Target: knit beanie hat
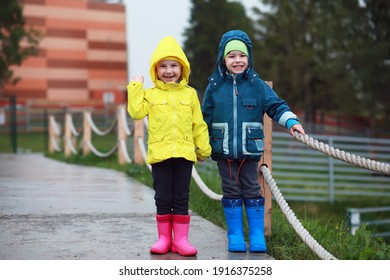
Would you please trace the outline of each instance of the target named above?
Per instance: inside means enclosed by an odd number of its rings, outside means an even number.
[[[240,51],[244,53],[248,56],[248,49],[244,42],[243,42],[240,40],[231,40],[226,44],[224,52],[224,58],[225,58],[227,54],[231,51],[235,50]]]

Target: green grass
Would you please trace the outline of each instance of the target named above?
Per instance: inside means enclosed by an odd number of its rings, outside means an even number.
[[[43,132],[37,132],[35,133],[18,133],[17,138],[16,145],[19,152],[42,152],[45,150],[46,136]],[[5,153],[13,153],[13,141],[9,134],[0,133],[0,152]]]
[[[358,230],[356,235],[351,235],[346,214],[346,207],[360,207],[384,205],[390,205],[387,199],[354,198],[343,201],[338,201],[332,205],[328,203],[300,202],[288,202],[298,219],[315,240],[336,258],[347,260],[369,260],[390,259],[390,246],[381,238],[371,238],[371,231],[363,227]],[[268,254],[276,259],[293,260],[320,259],[317,255],[304,243],[291,226],[277,204],[273,201],[272,220],[272,234],[267,238]],[[113,169],[123,172],[136,179],[148,186],[152,187],[152,178],[148,167],[134,164],[119,165],[116,156],[103,159],[91,155],[84,157],[80,154],[65,158],[63,153],[55,153],[46,156],[73,164],[87,165]],[[209,199],[192,181],[190,199],[190,208],[199,215],[219,226],[226,229],[222,207],[220,202]],[[18,147],[35,152],[44,152],[44,137],[42,133],[18,135]],[[207,186],[215,192],[220,194],[220,180],[218,176],[205,176],[199,171]],[[0,152],[12,152],[9,141],[5,141],[8,135],[0,135]],[[108,143],[115,139],[94,141],[96,147],[111,147]],[[247,235],[247,224],[245,224],[246,231]]]

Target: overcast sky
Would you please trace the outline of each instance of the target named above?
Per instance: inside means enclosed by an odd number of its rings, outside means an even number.
[[[182,34],[188,25],[190,14],[190,10],[191,0],[149,0],[145,1],[137,0],[125,0],[127,17],[127,23],[128,63],[129,67],[128,76],[129,81],[131,76],[143,75],[145,78],[145,87],[153,86],[149,74],[149,64],[152,53],[160,40],[164,37],[169,35],[175,37],[182,47],[184,39]],[[249,16],[249,9],[254,6],[260,7],[261,3],[260,0],[236,0],[243,3],[247,10]]]

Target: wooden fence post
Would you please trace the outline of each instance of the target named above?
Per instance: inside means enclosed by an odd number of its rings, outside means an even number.
[[[48,117],[48,134],[49,144],[48,142],[49,149],[49,153],[53,153],[56,151],[55,147],[54,142],[56,139],[56,131],[54,126],[55,124],[54,116],[51,113]]]
[[[65,115],[65,124],[64,131],[65,129],[64,136],[64,152],[65,158],[69,158],[70,157],[72,152],[71,151],[70,143],[72,142],[72,134],[71,127],[72,117],[70,112],[66,112]]]
[[[139,138],[144,139],[144,124],[143,120],[134,120],[134,161],[136,164],[143,165],[145,162],[143,158],[142,154],[138,141]]]
[[[259,176],[258,181],[261,187],[261,195],[265,198],[264,211],[264,232],[266,236],[271,236],[272,214],[272,194],[269,187],[264,178],[261,172],[259,170]],[[272,129],[273,131],[272,124],[272,119],[266,114],[264,114],[263,119],[264,141],[264,152],[261,159],[259,163],[259,168],[263,164],[267,165],[271,172],[272,170]],[[266,83],[272,88],[273,85],[271,81]]]
[[[91,151],[90,148],[87,143],[92,143],[92,128],[88,120],[88,116],[90,120],[91,114],[91,112],[87,110],[85,110],[83,116],[83,156],[85,156],[89,155]]]
[[[123,105],[119,105],[117,109],[117,125],[118,141],[117,146],[118,144],[118,161],[120,165],[122,165],[126,164],[126,160],[125,155],[126,152],[121,144],[122,143],[126,143],[127,139],[125,125],[122,114],[123,114],[122,110],[125,110]]]

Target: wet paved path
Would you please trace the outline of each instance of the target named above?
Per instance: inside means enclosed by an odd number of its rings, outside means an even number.
[[[0,260],[71,260],[75,259],[92,260],[110,260],[191,259],[206,260],[257,259],[264,260],[273,258],[266,254],[234,254],[227,251],[226,231],[192,212],[189,240],[199,251],[198,256],[186,258],[173,253],[161,256],[149,254],[149,249],[157,237],[155,218],[154,194],[152,189],[125,175],[114,170],[73,165],[46,158],[41,154],[0,154]]]

